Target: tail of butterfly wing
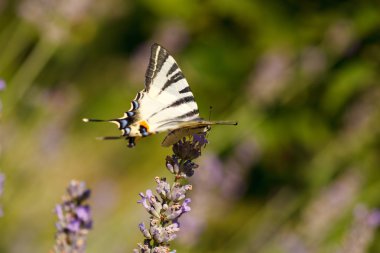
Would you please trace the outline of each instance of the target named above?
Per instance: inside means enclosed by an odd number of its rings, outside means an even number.
[[[124,139],[128,140],[128,147],[131,148],[135,146],[135,143],[136,137],[131,137],[129,136],[130,130],[129,126],[128,128],[129,123],[127,118],[112,119],[110,120],[95,119],[83,118],[83,122],[109,122],[117,124],[119,129],[122,131],[123,135],[119,136],[109,136],[97,137],[97,139],[102,140],[113,140]]]

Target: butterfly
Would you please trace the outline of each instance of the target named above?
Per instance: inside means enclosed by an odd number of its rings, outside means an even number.
[[[137,93],[136,97],[132,100],[130,109],[124,113],[123,117],[107,120],[92,119],[84,118],[83,122],[111,122],[116,124],[121,132],[121,136],[100,137],[103,139],[120,139],[125,138],[128,142],[128,147],[134,147],[136,139],[163,132],[170,131],[162,143],[162,146],[170,146],[177,142],[184,137],[194,134],[208,131],[211,125],[237,125],[237,122],[221,121],[208,121],[200,118],[198,107],[188,83],[178,65],[174,59],[165,48],[156,43],[152,45],[150,58],[147,70],[145,76],[145,88],[141,91]]]

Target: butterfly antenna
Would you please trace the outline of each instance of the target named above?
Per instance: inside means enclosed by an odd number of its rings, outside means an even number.
[[[108,122],[111,120],[107,120],[95,119],[83,118],[82,121],[85,122]]]
[[[215,122],[215,125],[236,125],[234,126],[238,125],[238,122],[237,121],[219,121]]]
[[[211,121],[211,114],[213,107],[211,106],[209,106],[209,121]]]
[[[124,137],[122,136],[106,136],[102,137],[98,137],[95,139],[100,140],[116,140],[121,139]]]
[[[95,119],[83,118],[82,121],[85,122],[110,122],[114,123],[118,122],[118,119],[107,120]],[[96,137],[97,140],[116,140],[124,138],[124,136],[106,136],[102,137]]]

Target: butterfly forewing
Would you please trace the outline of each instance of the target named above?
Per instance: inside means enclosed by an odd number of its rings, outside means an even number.
[[[168,122],[175,121],[185,121],[199,118],[199,111],[193,95],[187,82],[182,72],[173,57],[169,55],[165,49],[157,44],[153,44],[150,60],[146,74],[145,92],[143,97],[140,102],[141,106],[140,112],[142,118],[146,119],[151,128],[158,132],[168,130],[165,126]]]

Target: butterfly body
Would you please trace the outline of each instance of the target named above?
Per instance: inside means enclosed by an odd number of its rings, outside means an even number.
[[[121,131],[122,136],[114,137],[106,137],[103,139],[117,139],[124,138],[128,140],[129,147],[134,147],[136,139],[143,137],[162,132],[169,131],[169,135],[164,139],[163,146],[169,146],[182,137],[190,134],[204,132],[213,124],[232,124],[236,125],[236,122],[215,122],[205,121],[200,118],[197,104],[189,86],[182,72],[173,57],[160,45],[154,44],[151,49],[151,54],[149,63],[145,77],[145,88],[137,94],[131,103],[131,108],[120,118],[108,120],[84,119],[85,122],[94,121],[106,121],[115,123]]]

